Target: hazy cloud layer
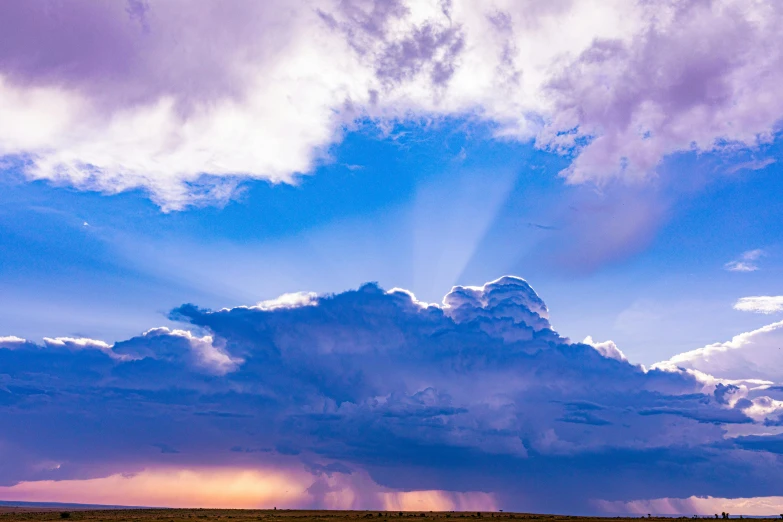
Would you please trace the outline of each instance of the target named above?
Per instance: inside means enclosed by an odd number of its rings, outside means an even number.
[[[741,359],[712,378],[698,362],[683,370],[675,364],[648,371],[627,361],[613,343],[574,344],[551,329],[546,305],[523,279],[505,277],[482,287],[455,287],[440,306],[423,304],[404,290],[385,291],[373,284],[336,295],[291,294],[253,306],[211,311],[184,304],[171,317],[188,324],[188,331],[158,328],[112,346],[81,339],[52,339],[41,345],[8,336],[0,339],[0,460],[0,482],[7,486],[27,480],[26,490],[46,491],[44,480],[68,480],[107,477],[103,487],[109,488],[122,474],[147,473],[128,486],[136,493],[159,483],[169,470],[205,468],[288,470],[285,480],[305,485],[307,491],[290,502],[297,505],[385,507],[399,491],[428,491],[454,505],[561,511],[595,510],[595,501],[624,502],[654,498],[781,496],[778,474],[782,464],[781,437],[774,435],[783,410],[779,375],[750,375]],[[80,488],[76,482],[64,482],[52,492]],[[734,340],[733,352],[745,353],[749,347]],[[769,358],[767,352],[757,357],[751,345],[747,359]]]
[[[398,120],[426,121],[448,115],[490,122],[500,137],[534,141],[539,147],[574,157],[564,174],[573,182],[649,179],[664,156],[680,151],[706,151],[753,147],[771,140],[783,114],[778,88],[783,78],[779,33],[783,8],[775,1],[702,0],[512,2],[324,0],[303,1],[138,1],[98,3],[81,0],[70,2],[9,2],[0,7],[0,115],[0,154],[29,177],[67,183],[80,188],[114,192],[141,186],[165,209],[230,198],[242,177],[289,183],[297,173],[310,172],[347,130],[367,120],[389,130]]]

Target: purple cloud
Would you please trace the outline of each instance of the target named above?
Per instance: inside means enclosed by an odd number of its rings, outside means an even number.
[[[777,3],[765,2],[753,5],[729,1],[684,1],[672,3],[653,2],[646,5],[645,23],[631,40],[597,39],[574,61],[554,76],[547,86],[555,101],[552,123],[540,142],[544,146],[578,151],[578,156],[564,174],[573,182],[608,179],[617,175],[641,179],[653,175],[662,158],[677,151],[705,151],[747,147],[771,140],[783,114],[783,106],[773,94],[775,84],[783,78],[783,58],[776,34],[783,11]]]

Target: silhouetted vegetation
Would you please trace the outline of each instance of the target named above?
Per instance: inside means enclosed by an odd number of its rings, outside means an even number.
[[[53,522],[60,519],[69,519],[73,522],[186,522],[186,519],[202,519],[202,522],[236,522],[360,522],[369,518],[387,518],[394,519],[398,517],[424,519],[428,522],[445,522],[445,519],[473,519],[490,517],[499,522],[513,521],[538,522],[639,522],[639,517],[585,517],[505,512],[444,512],[398,511],[394,512],[374,511],[324,511],[279,509],[255,510],[177,509],[119,509],[62,511],[52,508],[16,508],[0,506],[0,522]],[[648,518],[664,522],[677,520],[677,518],[653,517],[649,514],[640,518]],[[680,516],[678,520],[688,520],[694,518],[712,518],[712,516]],[[729,513],[723,512],[720,518],[726,519],[730,518]],[[770,518],[766,520],[783,520],[783,514],[778,518]]]

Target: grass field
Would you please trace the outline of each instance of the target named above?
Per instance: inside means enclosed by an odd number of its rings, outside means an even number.
[[[447,519],[460,519],[465,522],[482,519],[497,520],[497,522],[516,520],[556,522],[570,520],[579,520],[580,522],[638,520],[639,518],[614,517],[610,518],[565,516],[515,513],[437,512],[317,511],[283,510],[227,510],[205,509],[154,509],[64,510],[60,508],[10,507],[2,506],[0,510],[0,522],[74,521],[95,522],[105,521],[118,522],[176,522],[181,521],[204,522],[210,521],[231,522],[356,522],[373,520],[408,519],[424,522],[436,520],[443,522]],[[754,518],[754,521],[781,519],[766,519]],[[667,517],[659,520],[673,520]]]

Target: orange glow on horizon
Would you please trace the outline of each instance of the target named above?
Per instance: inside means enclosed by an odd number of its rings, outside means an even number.
[[[11,486],[0,487],[0,498],[8,501],[49,502],[179,508],[237,508],[241,509],[290,508],[362,509],[404,511],[448,511],[452,510],[483,511],[495,510],[497,506],[491,494],[478,492],[418,491],[395,491],[379,486],[363,472],[319,478],[301,468],[260,470],[256,469],[214,468],[184,469],[156,468],[129,475],[117,474],[102,478],[84,479],[28,481]],[[317,480],[326,480],[330,490],[318,501],[307,489]]]
[[[291,507],[306,501],[309,497],[305,490],[312,482],[312,476],[304,472],[273,470],[269,471],[226,469],[148,469],[132,475],[115,474],[107,477],[82,480],[40,481],[23,482],[9,487],[0,487],[0,498],[7,500],[161,507],[246,508]]]

